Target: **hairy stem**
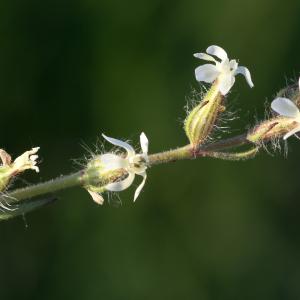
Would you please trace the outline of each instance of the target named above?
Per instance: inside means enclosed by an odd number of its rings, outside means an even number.
[[[38,184],[18,189],[2,195],[0,198],[0,204],[3,199],[7,205],[13,205],[23,200],[32,198],[47,194],[53,193],[58,191],[76,186],[85,186],[90,181],[95,181],[101,184],[105,185],[116,180],[119,177],[124,176],[124,171],[116,170],[112,172],[102,176],[102,178],[95,174],[87,180],[87,178],[85,170],[81,170],[81,171],[68,175],[63,176]]]
[[[199,149],[200,153],[202,151],[216,151],[223,150],[229,148],[237,147],[248,144],[252,144],[247,138],[247,134],[242,134],[240,135],[222,140],[206,145],[200,147]]]
[[[175,149],[159,153],[150,155],[149,158],[149,165],[155,165],[164,163],[173,162],[179,160],[189,159],[193,159],[198,157],[209,156],[208,153],[210,152],[214,152],[230,148],[237,147],[248,144],[252,144],[247,138],[247,134],[243,134],[237,136],[209,144],[200,146],[198,149],[194,149],[191,145],[189,145]],[[207,155],[202,155],[205,153]]]
[[[15,190],[7,193],[3,193],[0,197],[0,220],[11,218],[53,201],[53,197],[46,196],[58,191],[76,186],[80,186],[87,187],[92,180],[103,186],[111,182],[115,182],[124,175],[124,170],[117,170],[105,175],[100,178],[98,172],[92,172],[93,175],[87,174],[85,170],[80,171],[69,175],[59,177],[55,179],[42,183]],[[242,153],[221,153],[220,150],[236,147],[250,143],[247,139],[247,135],[243,134],[238,136],[226,139],[207,145],[203,145],[196,149],[191,145],[187,145],[179,148],[155,154],[149,155],[149,166],[172,162],[187,159],[194,159],[198,157],[211,157],[223,159],[235,160],[246,159],[254,156],[257,152],[256,148]],[[47,198],[43,199],[39,198],[28,201],[28,199],[44,196]]]
[[[81,185],[82,179],[84,172],[80,171],[70,175],[62,176],[58,178],[42,183],[15,190],[1,197],[0,199],[4,197],[6,198],[6,202],[10,203],[14,203],[21,200],[36,197],[41,195],[55,192],[64,189],[76,186]]]

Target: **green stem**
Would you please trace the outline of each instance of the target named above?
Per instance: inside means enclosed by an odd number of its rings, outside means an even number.
[[[198,157],[209,156],[208,153],[210,152],[214,152],[230,148],[237,147],[248,144],[252,144],[247,138],[247,134],[243,134],[230,138],[226,139],[213,143],[206,145],[202,145],[196,150],[190,145],[189,145],[172,150],[150,155],[149,158],[149,163],[151,166],[154,165],[171,162],[174,162],[178,160],[189,159],[193,159]]]
[[[209,156],[208,153],[212,151],[217,151],[228,148],[236,147],[250,142],[246,141],[246,135],[242,135],[220,141],[207,145],[202,146],[195,152],[190,144],[179,148],[155,154],[149,155],[149,165],[155,165],[187,159],[193,159],[197,157]],[[69,188],[76,186],[84,185],[85,180],[84,171],[80,171],[73,174],[64,176],[39,184],[18,189],[0,197],[0,201],[5,198],[7,203],[14,203],[18,201],[31,198]],[[97,178],[98,182],[99,178]]]
[[[116,170],[100,177],[98,172],[91,172],[91,174],[86,173],[83,169],[81,171],[65,176],[60,177],[43,183],[15,190],[0,196],[0,220],[11,218],[37,208],[53,201],[53,197],[32,199],[33,198],[53,193],[58,191],[76,186],[81,186],[88,187],[89,183],[94,181],[104,187],[108,182],[113,182],[124,176],[124,170]],[[219,154],[216,152],[225,149],[235,147],[249,143],[247,140],[246,135],[241,135],[239,136],[216,142],[208,145],[204,145],[197,149],[194,148],[190,145],[188,145],[172,150],[155,154],[149,155],[149,166],[155,165],[186,159],[193,159],[199,157],[209,156],[219,158],[242,159],[238,154]],[[243,157],[250,156],[248,153],[242,155]]]
[[[199,148],[199,152],[204,151],[216,151],[223,150],[229,148],[238,147],[243,145],[252,144],[247,138],[247,134],[242,134],[240,135],[222,140],[206,145],[202,146]]]
[[[70,175],[64,176],[42,183],[24,188],[18,189],[9,193],[3,194],[0,198],[0,220],[5,220],[28,212],[52,202],[56,199],[52,196],[45,196],[45,195],[64,189],[79,185],[81,184],[84,173],[85,172],[81,171]],[[45,197],[33,200],[32,198],[42,195]]]
[[[7,196],[10,198],[5,197],[7,202],[11,203],[25,199],[36,197],[41,195],[55,192],[64,189],[80,185],[82,184],[82,178],[85,172],[81,171],[70,175],[62,176],[58,178],[49,181],[24,188],[18,189],[9,193]]]
[[[189,145],[175,149],[167,151],[149,155],[149,165],[155,165],[165,163],[179,161],[177,160],[189,159],[193,158],[193,154],[192,147]]]

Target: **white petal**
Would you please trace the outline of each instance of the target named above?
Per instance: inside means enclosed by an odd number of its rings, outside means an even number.
[[[106,135],[102,134],[103,138],[104,138],[109,142],[114,145],[117,146],[124,148],[127,152],[129,156],[131,156],[135,154],[135,152],[132,146],[125,142],[114,138],[108,137]]]
[[[39,172],[39,169],[36,165],[36,160],[38,157],[38,155],[35,155],[38,151],[41,148],[37,147],[35,147],[30,150],[25,152],[14,160],[13,165],[14,170],[18,173],[22,172],[28,169],[31,169],[37,171],[35,172]]]
[[[195,57],[203,60],[216,62],[216,61],[212,56],[205,53],[196,53],[192,55]]]
[[[136,190],[134,196],[134,202],[135,202],[139,195],[141,191],[145,184],[145,183],[147,176],[145,171],[144,173],[139,175],[143,176],[143,180]]]
[[[238,64],[236,60],[234,59],[232,60],[230,60],[229,65],[232,71],[233,71],[237,70],[238,66]]]
[[[148,153],[148,148],[149,142],[145,134],[144,133],[143,131],[140,136],[140,143],[143,154],[147,155]]]
[[[132,183],[134,181],[135,175],[133,172],[129,172],[127,177],[124,180],[106,185],[105,188],[110,191],[117,192],[127,189]]]
[[[222,95],[226,95],[230,90],[234,84],[235,81],[235,77],[229,73],[221,77],[220,80],[219,89]]]
[[[32,166],[31,169],[35,171],[37,172],[35,173],[39,173],[39,167],[37,166]]]
[[[207,64],[200,66],[195,69],[195,74],[197,82],[198,81],[203,81],[208,83],[212,83],[217,77],[219,74],[219,72],[215,66],[211,64]]]
[[[224,60],[228,58],[226,51],[222,48],[218,46],[214,45],[210,46],[209,46],[206,51],[207,53],[218,57],[219,59]]]
[[[286,117],[295,118],[299,116],[299,110],[297,106],[290,100],[286,98],[283,98],[279,97],[272,101],[271,106],[272,109],[279,114]]]
[[[32,162],[36,162],[37,158],[38,160],[38,155],[32,155],[31,154],[30,159]]]
[[[126,168],[127,166],[127,161],[123,158],[117,155],[111,153],[107,153],[100,156],[100,161],[104,164],[105,168],[111,170],[115,169]]]
[[[250,71],[245,67],[241,66],[237,68],[235,72],[235,75],[240,74],[244,75],[245,78],[247,82],[250,87],[250,88],[254,87],[254,85],[252,81]]]
[[[104,198],[99,193],[88,190],[87,190],[88,192],[91,196],[94,201],[95,202],[100,205],[102,205],[104,201]]]
[[[283,138],[285,140],[291,136],[295,134],[300,131],[300,126],[297,127],[286,134]]]

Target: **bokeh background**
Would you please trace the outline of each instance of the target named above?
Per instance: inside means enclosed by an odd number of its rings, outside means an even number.
[[[192,57],[193,52],[204,51],[211,43],[225,47],[231,58],[236,58],[251,70],[255,86],[251,91],[243,78],[239,78],[230,96],[232,107],[239,119],[232,124],[231,135],[240,133],[264,115],[266,101],[271,101],[278,90],[300,74],[300,2],[296,0],[217,1],[101,0],[1,0],[0,5],[0,52],[1,146],[15,157],[33,146],[41,146],[41,174],[26,174],[20,184],[36,182],[72,172],[79,168],[72,161],[85,155],[83,144],[93,147],[102,132],[117,138],[130,138],[137,146],[140,132],[144,131],[149,136],[151,153],[182,145],[187,142],[182,127],[186,99],[198,85],[194,78],[194,69],[202,62]],[[23,217],[0,223],[0,299],[6,299],[204,299],[300,299],[300,253],[299,140],[290,138],[288,159],[281,153],[261,154],[254,160],[239,163],[205,159],[179,162],[150,169],[145,189],[136,203],[132,202],[134,187],[120,194],[122,205],[116,209],[113,199],[102,207],[97,206],[83,189],[77,188],[59,193],[60,201]]]

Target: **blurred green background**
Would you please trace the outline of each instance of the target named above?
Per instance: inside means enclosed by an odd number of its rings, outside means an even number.
[[[271,101],[277,91],[300,74],[300,1],[245,1],[235,0],[226,1],[92,0],[2,0],[0,4],[0,52],[1,146],[15,157],[33,146],[41,146],[41,173],[24,175],[25,184],[49,179],[78,169],[71,159],[80,158],[86,153],[81,144],[85,143],[92,147],[102,132],[117,138],[130,138],[137,145],[140,132],[144,131],[149,136],[151,153],[182,145],[187,142],[182,127],[186,98],[198,85],[194,78],[194,68],[203,62],[192,57],[193,52],[203,51],[211,44],[220,45],[228,51],[230,58],[237,58],[250,69],[255,86],[251,91],[242,77],[238,78],[229,100],[240,118],[233,125],[232,134],[238,134],[264,116],[265,101]],[[205,159],[179,162],[151,169],[143,192],[136,203],[132,203],[134,187],[121,193],[122,206],[117,208],[107,203],[102,207],[93,203],[86,191],[78,188],[59,193],[60,201],[26,216],[25,220],[21,217],[0,224],[0,299],[213,299],[300,299],[300,255],[299,140],[290,138],[288,160],[281,154],[261,154],[254,160],[239,163]]]

